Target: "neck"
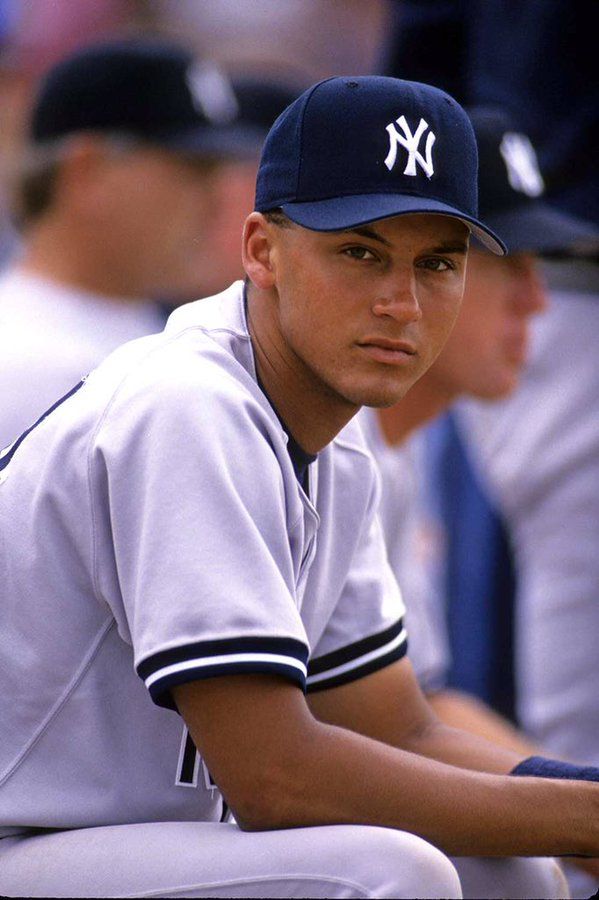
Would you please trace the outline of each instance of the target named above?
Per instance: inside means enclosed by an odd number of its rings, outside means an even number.
[[[44,222],[33,226],[27,236],[20,266],[24,271],[41,278],[46,278],[75,289],[112,298],[141,298],[140,293],[115,263],[104,259],[102,255],[103,242],[100,235],[91,236],[60,222]]]
[[[300,447],[309,454],[317,454],[327,445],[355,414],[359,408],[344,400],[326,387],[290,348],[281,333],[275,318],[271,313],[276,303],[276,296],[269,291],[260,290],[252,286],[247,291],[248,324],[258,376],[270,401]]]
[[[455,398],[454,394],[435,380],[429,372],[413,385],[400,402],[390,407],[377,410],[378,421],[384,438],[388,446],[395,446],[401,444],[414,432],[437,417],[449,407]]]

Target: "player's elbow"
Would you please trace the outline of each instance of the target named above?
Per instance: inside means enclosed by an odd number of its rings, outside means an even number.
[[[247,831],[258,831],[288,828],[311,824],[309,812],[310,799],[301,789],[294,774],[286,771],[284,766],[271,765],[263,769],[259,776],[237,790],[231,801],[231,806],[240,829]]]
[[[277,812],[275,807],[264,802],[263,798],[251,798],[251,799],[235,805],[234,810],[235,819],[241,830],[250,832],[272,830],[286,827]]]

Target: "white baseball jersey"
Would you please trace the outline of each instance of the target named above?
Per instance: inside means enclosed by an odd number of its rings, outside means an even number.
[[[554,755],[599,765],[599,657],[596,650],[599,631],[599,556],[596,549],[599,532],[599,367],[596,354],[599,334],[599,295],[588,293],[553,293],[548,311],[534,322],[531,364],[520,387],[510,399],[497,404],[461,403],[461,423],[471,454],[508,524],[515,552],[517,576],[516,613],[516,668],[520,721]]]
[[[410,637],[410,659],[422,689],[426,692],[438,690],[445,684],[450,661],[444,593],[442,589],[442,569],[445,556],[445,534],[442,524],[429,499],[425,458],[424,435],[420,433],[411,436],[399,446],[390,447],[385,442],[375,410],[363,409],[358,416],[370,449],[378,465],[381,478],[381,499],[379,511],[390,564],[401,588],[406,608],[406,624]]]
[[[15,265],[0,275],[0,448],[10,442],[55,401],[123,342],[162,330],[164,321],[156,305],[145,301],[96,295],[47,279],[32,276]]]
[[[234,673],[274,673],[312,691],[354,680],[399,659],[406,651],[402,598],[388,563],[377,517],[378,481],[358,423],[350,423],[309,466],[309,497],[298,482],[282,425],[257,381],[244,307],[241,281],[219,296],[184,306],[172,315],[163,334],[140,339],[118,349],[42,421],[0,454],[0,665],[3,687],[0,697],[0,824],[5,831],[33,826],[68,828],[120,823],[194,820],[219,821],[223,804],[172,706],[171,686],[205,677]]]

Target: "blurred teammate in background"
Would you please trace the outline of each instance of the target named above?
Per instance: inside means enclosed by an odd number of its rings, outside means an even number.
[[[592,765],[599,764],[599,659],[596,646],[599,629],[599,560],[596,549],[599,526],[599,368],[596,357],[599,338],[599,265],[591,260],[574,264],[552,262],[548,270],[553,288],[547,313],[536,322],[532,331],[531,361],[518,392],[499,403],[461,402],[457,410],[457,429],[472,462],[474,473],[503,517],[513,549],[516,580],[514,603],[514,670],[518,719],[531,736],[553,755]],[[588,897],[599,889],[599,863],[595,864],[592,881],[576,872],[569,876],[573,898]]]
[[[462,644],[477,645],[484,620],[460,601],[471,589],[474,579],[493,584],[495,563],[508,539],[515,551],[514,666],[511,674],[517,715],[525,728],[554,753],[597,762],[599,743],[599,659],[594,638],[599,627],[599,568],[594,539],[599,523],[599,422],[596,347],[599,330],[599,267],[596,261],[575,259],[543,266],[551,298],[551,308],[534,324],[530,372],[514,398],[487,409],[469,402],[468,415],[457,416],[451,456],[461,459],[462,487],[453,479],[449,554],[454,611],[459,609]],[[537,149],[548,201],[561,211],[582,217],[599,227],[599,170],[596,163],[598,108],[596,91],[598,68],[595,33],[588,27],[592,4],[565,0],[535,0],[509,5],[500,0],[430,0],[426,4],[400,0],[390,6],[395,22],[389,46],[387,73],[434,82],[466,105],[497,104],[510,111],[514,121],[530,135]],[[598,889],[596,881],[570,884],[574,897],[586,897]],[[483,614],[498,619],[497,591]],[[477,665],[459,674],[474,682]],[[481,563],[483,553],[493,565]],[[484,541],[475,536],[489,531]]]
[[[420,682],[437,714],[448,724],[471,731],[517,751],[534,753],[534,743],[476,697],[447,687],[451,655],[447,631],[446,599],[441,585],[445,538],[429,479],[427,436],[417,431],[446,410],[457,398],[465,396],[491,400],[508,396],[516,390],[527,361],[531,319],[541,312],[546,316],[547,297],[538,267],[539,254],[588,250],[598,247],[599,233],[583,221],[556,211],[542,200],[543,182],[529,137],[516,131],[509,117],[496,108],[481,108],[470,111],[479,147],[480,211],[509,245],[510,255],[499,258],[476,246],[471,247],[462,309],[453,331],[436,362],[396,406],[377,410],[364,409],[360,414],[383,478],[381,512],[389,556],[406,600],[412,662]],[[537,448],[527,447],[521,458],[521,469],[538,459]],[[520,423],[535,413],[519,403],[517,408]],[[484,421],[494,434],[491,408]],[[520,426],[512,415],[509,428],[516,432]],[[497,440],[510,438],[505,429]],[[583,866],[589,869],[597,864],[584,861]],[[576,753],[561,751],[562,755],[576,757]]]
[[[233,268],[230,232],[238,237],[240,225],[252,205],[252,186],[262,140],[276,117],[292,96],[274,85],[256,80],[238,81],[235,88],[221,71],[196,61],[190,53],[168,42],[108,42],[80,51],[54,67],[44,81],[35,100],[18,183],[18,212],[24,235],[21,255],[0,279],[0,444],[6,444],[118,345],[130,339],[162,329],[163,314],[155,301],[162,298],[189,299],[230,281],[239,271],[239,247]]]
[[[410,639],[415,666],[424,687],[431,692],[444,682],[447,666],[446,641],[443,636],[441,601],[430,604],[431,587],[423,573],[435,569],[421,563],[439,558],[442,550],[435,536],[439,526],[426,512],[422,473],[423,438],[413,433],[442,413],[461,395],[495,400],[514,392],[526,361],[531,317],[546,309],[546,294],[537,265],[537,255],[559,250],[563,252],[596,246],[599,236],[590,224],[555,211],[541,200],[543,185],[532,144],[526,136],[514,131],[509,118],[497,109],[485,108],[470,111],[479,147],[480,208],[505,239],[511,252],[503,259],[488,253],[480,245],[471,248],[462,310],[453,331],[435,364],[396,406],[376,411],[366,410],[361,413],[384,476],[382,511],[389,549],[404,590],[409,598],[412,579],[417,598],[410,613]],[[427,607],[437,626],[428,620]]]
[[[246,217],[253,210],[256,176],[261,146],[271,126],[280,114],[300,92],[299,87],[291,85],[290,81],[280,82],[249,74],[242,77],[237,75],[231,77],[241,121],[246,136],[235,154],[223,155],[211,173],[210,186],[212,201],[210,213],[210,230],[208,236],[194,243],[191,277],[187,285],[181,284],[173,301],[204,297],[220,292],[234,280],[244,276],[240,258],[240,232]]]

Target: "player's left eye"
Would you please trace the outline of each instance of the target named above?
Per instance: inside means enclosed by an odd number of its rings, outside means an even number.
[[[373,252],[364,246],[353,246],[355,247],[344,248],[343,253],[353,259],[360,260],[374,260],[377,258]]]
[[[422,260],[419,264],[420,267],[430,271],[439,272],[456,269],[455,263],[445,258],[433,257]]]

